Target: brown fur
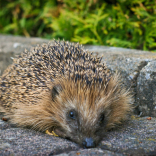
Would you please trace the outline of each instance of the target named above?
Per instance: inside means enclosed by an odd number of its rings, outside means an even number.
[[[47,76],[46,87],[38,87],[34,85],[31,90],[26,91],[27,84],[23,85],[24,78],[20,78],[21,88],[17,90],[16,86],[19,86],[18,82],[11,81],[13,84],[8,101],[6,100],[7,96],[4,92],[9,92],[9,89],[6,89],[6,85],[7,83],[1,83],[1,90],[3,96],[1,96],[1,100],[3,104],[1,104],[10,118],[11,122],[23,127],[31,127],[34,129],[42,131],[52,130],[61,137],[68,138],[77,143],[83,146],[92,147],[83,144],[86,138],[91,138],[94,143],[93,147],[97,145],[100,141],[104,135],[107,130],[114,127],[119,124],[126,119],[128,113],[131,109],[130,103],[131,99],[130,93],[124,89],[121,85],[120,79],[117,74],[111,75],[99,61],[95,62],[90,62],[89,66],[99,64],[96,68],[99,72],[94,75],[92,68],[88,71],[79,69],[73,73],[75,71],[69,70],[69,63],[66,74],[62,75],[60,70],[56,70],[57,66],[54,67],[54,61],[53,64],[53,68],[46,72]],[[54,71],[58,72],[57,78],[53,76],[55,78],[49,82],[50,77]],[[2,78],[3,82],[10,70],[7,69]],[[32,84],[36,81],[35,76],[32,76],[34,81],[30,80],[27,77],[25,81],[33,81],[29,83]],[[70,117],[70,112],[74,113],[74,118]],[[75,80],[77,71],[79,75],[79,78]],[[26,74],[32,68],[27,67]],[[24,69],[20,67],[21,73]],[[83,66],[88,66],[82,62]],[[16,76],[11,73],[11,77]],[[84,77],[84,72],[88,76]],[[74,61],[70,65],[70,69],[73,68],[71,65]],[[38,75],[41,79],[42,74]],[[11,101],[8,108],[7,106],[10,101]],[[19,99],[15,99],[17,95]],[[15,63],[20,62],[20,59]],[[78,62],[81,63],[81,58]],[[14,68],[14,64],[13,66],[10,68]],[[106,77],[102,76],[106,74]],[[102,77],[102,82],[100,78],[100,77]],[[91,81],[88,81],[90,77]],[[23,63],[23,64],[25,68],[25,64]],[[63,67],[58,68],[62,69]],[[3,84],[5,87],[2,87]],[[96,79],[94,80],[94,76]]]

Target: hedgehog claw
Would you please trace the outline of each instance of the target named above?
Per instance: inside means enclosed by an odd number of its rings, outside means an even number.
[[[50,132],[49,132],[47,129],[45,133],[49,135],[52,135],[58,137],[58,136],[54,131]]]

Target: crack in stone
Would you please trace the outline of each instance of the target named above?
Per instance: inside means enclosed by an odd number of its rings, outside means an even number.
[[[134,86],[133,84],[135,94],[134,95],[134,104],[135,108],[134,113],[140,116],[141,116],[141,113],[139,109],[139,104],[137,104],[136,100],[137,102],[137,86],[138,78],[142,69],[151,61],[147,61],[143,60],[145,61],[141,61],[140,65],[138,67],[137,71],[138,71],[134,79]]]

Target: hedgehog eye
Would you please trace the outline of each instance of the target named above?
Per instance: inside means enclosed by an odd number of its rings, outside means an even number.
[[[76,116],[74,111],[70,111],[69,114],[69,116],[70,118],[75,120]]]
[[[101,114],[100,119],[99,118],[100,123],[104,123],[103,122],[105,118],[104,114]]]

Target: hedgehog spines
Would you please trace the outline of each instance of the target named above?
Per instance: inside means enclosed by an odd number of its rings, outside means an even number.
[[[55,133],[62,137],[66,138],[67,137],[81,145],[86,138],[90,138],[93,140],[95,147],[100,141],[102,136],[104,136],[104,132],[120,123],[124,120],[131,109],[131,94],[121,86],[121,82],[119,76],[116,74],[113,75],[109,69],[102,62],[102,57],[94,56],[87,51],[79,44],[72,44],[68,42],[55,40],[47,44],[33,48],[24,52],[17,58],[15,58],[13,64],[7,68],[0,79],[0,105],[6,110],[6,114],[10,117],[12,122],[20,126],[26,127],[28,126],[41,131],[44,131],[48,129],[54,129]],[[70,115],[70,113],[74,115],[74,119]]]

